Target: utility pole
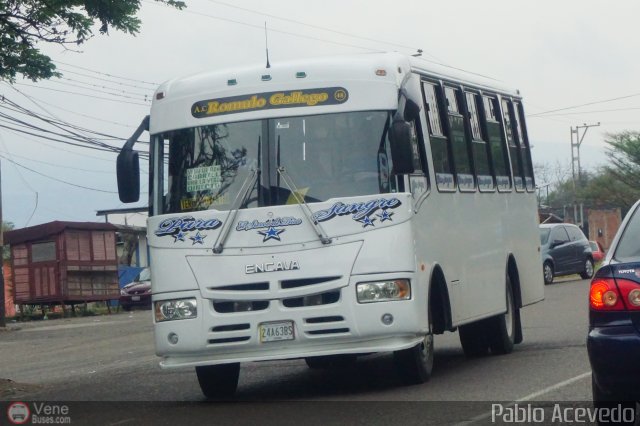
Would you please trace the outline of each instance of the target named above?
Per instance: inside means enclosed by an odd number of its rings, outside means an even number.
[[[580,158],[580,147],[589,128],[600,126],[600,121],[596,124],[591,124],[587,125],[585,122],[582,126],[571,127],[571,145],[572,167],[573,198],[574,216],[574,223],[579,225],[582,228],[584,224],[583,221],[584,216],[583,213],[583,205],[581,202],[579,208],[579,213],[578,215],[577,194],[577,188],[582,186],[582,178]],[[578,185],[576,185],[576,174],[577,178]]]
[[[589,128],[594,127],[600,126],[600,121],[596,124],[591,124],[587,125],[586,123],[581,126],[571,127],[571,145],[572,167],[572,174],[574,194],[575,196],[576,188],[576,173],[579,186],[581,183],[581,178],[580,151],[580,147]],[[579,134],[582,129],[582,135]],[[573,139],[575,134],[575,140]]]
[[[4,252],[4,247],[2,219],[2,194],[1,187],[2,189],[1,178],[1,162],[0,165],[0,257],[2,257],[2,261],[0,267],[0,327],[6,327],[5,296],[4,266],[4,260],[3,256]]]

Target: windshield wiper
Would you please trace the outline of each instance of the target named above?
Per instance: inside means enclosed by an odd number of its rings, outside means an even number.
[[[325,232],[317,220],[313,217],[313,213],[296,186],[295,185],[283,166],[279,166],[276,170],[288,188],[302,210],[304,214],[313,227],[322,244],[330,244],[332,241]]]
[[[257,183],[260,170],[259,168],[251,168],[250,173],[245,179],[231,207],[216,241],[214,245],[213,251],[216,255],[222,253],[224,244],[227,238],[232,225],[238,212],[238,211],[245,202],[248,196],[256,183]]]

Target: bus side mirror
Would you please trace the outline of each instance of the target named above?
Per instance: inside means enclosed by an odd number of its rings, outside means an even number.
[[[417,103],[410,99],[407,99],[404,108],[404,120],[411,122],[419,118],[420,107]]]
[[[408,122],[400,120],[394,120],[391,126],[389,135],[390,139],[390,148],[392,157],[393,169],[396,174],[408,174],[414,172],[412,142],[411,126]]]
[[[140,182],[139,159],[139,154],[131,149],[124,149],[118,154],[117,161],[117,176],[118,190],[120,201],[124,203],[138,202],[140,195]]]

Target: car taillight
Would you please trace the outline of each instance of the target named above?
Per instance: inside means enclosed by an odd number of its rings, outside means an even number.
[[[591,309],[601,311],[611,311],[640,310],[640,284],[629,280],[608,278],[599,278],[592,281],[590,291],[590,305]]]

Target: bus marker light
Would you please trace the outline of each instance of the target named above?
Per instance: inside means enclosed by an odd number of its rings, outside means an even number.
[[[393,315],[389,313],[385,313],[381,318],[382,323],[386,325],[390,325],[393,323],[394,319]]]
[[[379,76],[386,76],[387,74],[386,70],[384,69],[377,69],[375,72],[376,75]]]
[[[305,78],[307,76],[306,72],[297,72],[296,74],[296,78]]]
[[[169,343],[173,344],[173,345],[177,344],[179,340],[178,335],[172,332],[173,333],[169,333],[168,338]]]

